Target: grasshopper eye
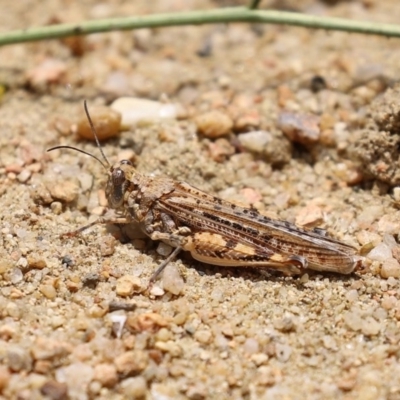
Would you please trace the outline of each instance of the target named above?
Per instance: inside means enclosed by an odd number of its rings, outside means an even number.
[[[121,163],[119,164],[124,165],[128,165],[132,166],[133,165],[131,161],[129,160],[123,160],[119,162]]]
[[[125,181],[125,174],[121,169],[117,169],[112,172],[112,179],[113,183],[115,186],[119,186],[123,184]]]

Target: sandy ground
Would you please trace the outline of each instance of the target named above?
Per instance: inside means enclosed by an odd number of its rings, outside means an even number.
[[[399,40],[285,27],[238,24],[171,28],[95,35],[79,40],[59,40],[0,48],[0,252],[0,398],[15,399],[185,399],[400,399],[400,285],[399,247],[396,242],[400,227],[398,179],[398,111]],[[322,227],[335,237],[359,248],[362,255],[370,254],[360,270],[348,276],[310,272],[292,278],[268,271],[205,265],[182,253],[149,292],[144,291],[150,276],[169,249],[142,237],[135,228],[96,226],[78,237],[62,239],[58,236],[84,225],[106,212],[104,193],[106,174],[99,162],[73,151],[44,152],[53,145],[68,144],[99,155],[93,142],[80,140],[76,133],[85,98],[92,109],[124,96],[173,102],[179,111],[177,118],[143,124],[103,143],[103,150],[112,163],[118,158],[132,158],[139,171],[181,179],[209,192],[289,221]],[[3,31],[58,22],[221,6],[212,2],[197,1],[69,2],[58,0],[12,2],[0,0],[0,27]],[[287,8],[315,14],[396,23],[400,20],[400,9],[396,0],[333,2],[306,1],[281,3]],[[285,124],[285,113],[303,122],[294,134]]]

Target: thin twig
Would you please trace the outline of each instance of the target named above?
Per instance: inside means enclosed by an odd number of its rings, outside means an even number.
[[[235,7],[207,10],[175,13],[155,14],[143,16],[86,21],[79,23],[54,25],[8,32],[0,35],[0,45],[59,38],[68,36],[81,35],[119,30],[124,30],[184,25],[194,25],[214,23],[246,22],[290,25],[330,30],[346,31],[348,32],[400,37],[400,25],[378,23],[308,15],[298,13],[268,10],[251,10],[246,7]]]

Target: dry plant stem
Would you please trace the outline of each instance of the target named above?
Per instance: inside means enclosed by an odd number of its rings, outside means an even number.
[[[168,264],[174,259],[175,259],[182,249],[181,247],[176,247],[172,253],[164,260],[153,274],[150,279],[149,282],[149,286],[150,286],[156,281],[159,276],[163,271]]]
[[[0,45],[59,38],[63,37],[111,31],[184,25],[197,25],[204,24],[237,22],[260,23],[279,24],[321,29],[380,35],[391,37],[400,37],[400,25],[378,23],[363,21],[356,21],[345,19],[316,16],[290,12],[252,9],[245,7],[235,7],[187,12],[156,14],[133,17],[85,21],[80,23],[62,24],[14,31],[0,34]]]

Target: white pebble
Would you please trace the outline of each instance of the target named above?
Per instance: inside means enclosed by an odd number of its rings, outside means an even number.
[[[376,335],[380,332],[381,326],[381,324],[371,317],[366,317],[363,321],[361,329],[362,333],[367,336],[372,336]]]
[[[251,131],[253,132],[243,133],[238,135],[238,139],[240,143],[246,150],[251,151],[257,153],[261,153],[264,149],[272,140],[271,134],[266,131]]]
[[[150,293],[151,295],[157,297],[163,296],[165,293],[165,291],[160,287],[155,285],[151,288]]]
[[[150,122],[161,119],[175,119],[178,114],[178,109],[176,105],[172,104],[166,104],[145,99],[126,97],[120,97],[111,104],[111,108],[121,114],[122,118],[121,123],[122,127],[126,128],[139,123]]]
[[[112,328],[115,335],[118,339],[121,338],[124,326],[127,319],[127,316],[124,314],[111,314],[110,317],[111,323],[112,321],[113,326]]]
[[[257,340],[253,338],[247,338],[243,345],[243,348],[244,352],[251,355],[259,352],[259,344]]]
[[[397,243],[392,234],[385,233],[383,238],[383,242],[391,249],[397,247]]]
[[[17,178],[20,183],[24,183],[28,181],[31,176],[31,171],[27,169],[23,169],[17,176]]]
[[[278,343],[275,347],[275,353],[277,360],[283,362],[287,362],[289,359],[291,355],[292,351],[291,347],[287,345]]]
[[[179,272],[178,268],[173,264],[169,264],[163,272],[162,279],[163,286],[164,290],[173,294],[178,295],[182,293],[185,285],[182,277]]]
[[[92,380],[94,375],[94,371],[92,367],[82,362],[76,362],[64,367],[60,368],[56,370],[55,375],[57,382],[65,382],[68,386],[68,394],[71,398],[79,400],[85,400],[89,398],[86,393],[89,384]]]
[[[357,300],[358,298],[358,294],[357,290],[353,289],[347,292],[345,296],[347,301],[351,302],[351,303]]]
[[[390,258],[392,258],[392,252],[389,246],[386,244],[382,242],[377,246],[370,251],[367,256],[369,259],[379,261],[385,261]]]
[[[14,268],[11,273],[11,278],[10,276],[11,283],[15,285],[23,280],[23,275],[22,271],[18,268]]]

